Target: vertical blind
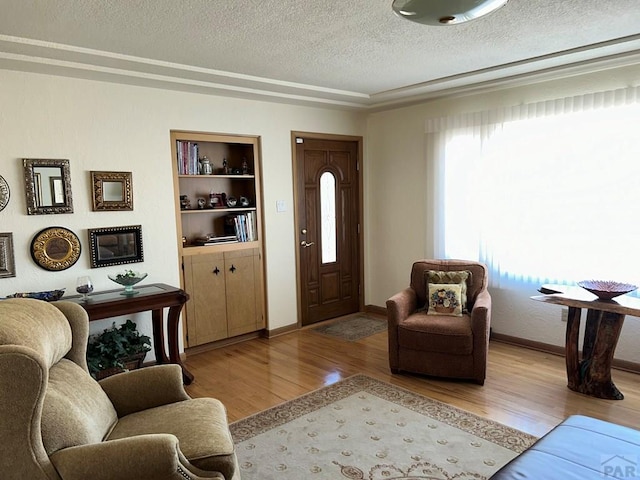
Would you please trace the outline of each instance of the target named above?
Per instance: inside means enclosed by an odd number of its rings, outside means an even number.
[[[493,287],[512,282],[531,284],[550,283],[572,283],[584,279],[617,280],[640,284],[640,88],[627,88],[490,111],[426,120],[427,160],[432,174],[429,180],[435,209],[431,229],[436,256],[444,258],[462,258],[482,261],[488,265]]]

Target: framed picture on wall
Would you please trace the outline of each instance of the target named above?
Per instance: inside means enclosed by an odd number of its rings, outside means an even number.
[[[143,255],[142,234],[141,225],[133,225],[131,226],[124,226],[101,228],[89,229],[89,237],[91,260],[91,267],[96,268],[113,265],[118,265],[132,263],[143,262]]]
[[[12,233],[0,233],[0,278],[14,277],[16,276]]]

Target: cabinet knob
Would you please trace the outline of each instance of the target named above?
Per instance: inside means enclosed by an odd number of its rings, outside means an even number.
[[[216,266],[212,273],[213,273],[217,276],[220,272],[219,268]]]
[[[231,268],[229,270],[233,273],[235,272],[236,268],[236,267],[232,264]]]

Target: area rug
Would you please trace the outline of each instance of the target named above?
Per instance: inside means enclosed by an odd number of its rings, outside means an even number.
[[[503,465],[534,443],[535,437],[437,401],[364,375],[357,375],[231,424],[242,480],[344,479],[361,480],[483,480],[489,477]]]
[[[350,341],[356,341],[374,334],[382,332],[387,330],[387,322],[383,319],[369,317],[365,315],[359,315],[342,319],[311,329],[316,332]]]

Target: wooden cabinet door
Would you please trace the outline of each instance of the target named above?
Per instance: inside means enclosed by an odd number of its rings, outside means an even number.
[[[229,336],[227,324],[226,288],[225,283],[226,271],[223,253],[210,254],[196,255],[184,257],[184,270],[185,290],[190,294],[190,299],[187,303],[187,323],[188,345],[190,347],[226,338]]]
[[[258,260],[257,249],[225,252],[225,268],[227,300],[227,315],[228,335],[231,337],[258,330],[259,313],[257,308],[258,286],[256,281],[255,264]]]

